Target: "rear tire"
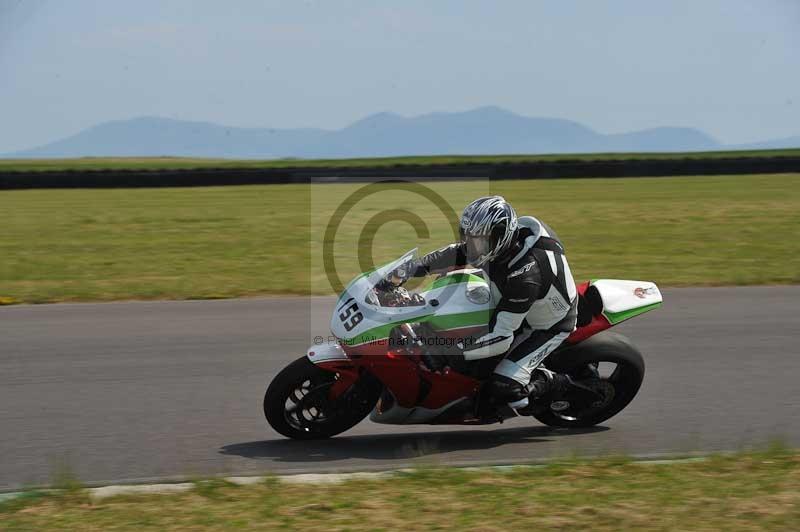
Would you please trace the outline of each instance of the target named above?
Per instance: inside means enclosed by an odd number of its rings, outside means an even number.
[[[549,403],[536,411],[532,416],[546,425],[558,427],[590,427],[607,420],[621,411],[633,400],[639,389],[644,377],[645,367],[643,357],[637,348],[624,336],[611,332],[602,332],[576,345],[567,347],[554,353],[547,359],[546,366],[549,370],[578,376],[590,363],[609,362],[616,364],[616,370],[608,377],[600,380],[607,389],[609,383],[613,388],[613,398],[599,409],[590,408],[573,416],[565,416],[553,410]]]
[[[379,398],[382,388],[377,381],[366,376],[358,380],[354,385],[335,400],[331,401],[328,397],[328,391],[337,378],[337,374],[318,367],[304,356],[291,363],[275,376],[265,394],[263,404],[264,415],[270,426],[279,433],[289,438],[305,440],[327,438],[346,431],[364,419],[371,411]]]

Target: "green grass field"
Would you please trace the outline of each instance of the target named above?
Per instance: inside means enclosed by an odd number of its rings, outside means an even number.
[[[136,158],[90,157],[66,159],[0,159],[0,171],[94,170],[131,169],[147,170],[217,168],[276,168],[299,167],[377,167],[403,165],[437,165],[467,163],[490,163],[544,161],[599,161],[608,160],[729,158],[750,157],[783,157],[800,155],[800,149],[780,149],[776,150],[752,150],[666,153],[613,153],[514,155],[438,156],[420,156],[344,159],[309,159],[243,160],[169,157],[140,157]]]
[[[34,190],[0,192],[3,223],[0,233],[0,300],[7,303],[169,298],[206,298],[277,294],[324,294],[332,292],[322,265],[321,253],[326,227],[335,209],[362,184],[326,184],[156,189]],[[424,185],[442,196],[456,213],[477,196],[493,193],[505,194],[521,214],[532,213],[552,225],[563,239],[576,280],[594,277],[652,280],[664,286],[770,284],[800,283],[800,174],[776,175],[605,179],[435,183]],[[357,257],[359,247],[381,264],[417,244],[424,253],[453,240],[452,228],[437,206],[402,187],[383,191],[362,200],[344,217],[333,247],[340,278],[345,282],[361,270]],[[420,216],[430,231],[419,238],[407,223],[396,220],[399,208]],[[373,245],[357,240],[365,225],[375,230]]]
[[[639,464],[622,459],[571,460],[533,469],[526,467],[505,470],[422,469],[384,479],[352,480],[342,484],[295,485],[272,478],[259,485],[236,486],[220,480],[196,482],[194,490],[176,495],[131,495],[93,501],[78,487],[56,494],[31,493],[23,498],[0,504],[0,529],[10,531],[73,530],[272,530],[280,528],[290,530],[589,530],[605,531],[634,530],[751,531],[800,529],[800,457],[783,449],[724,457],[712,457],[706,461],[652,465]]]

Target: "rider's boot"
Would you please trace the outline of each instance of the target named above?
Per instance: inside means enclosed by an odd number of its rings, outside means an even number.
[[[530,415],[534,409],[533,401],[538,398],[552,392],[560,392],[566,389],[570,385],[571,381],[567,375],[559,374],[542,367],[535,369],[530,383],[526,386],[527,396],[508,405],[519,415]]]
[[[545,368],[541,367],[534,370],[534,374],[530,384],[528,385],[529,397],[533,399],[540,397],[551,392],[559,392],[565,390],[571,381],[567,375],[556,373]]]
[[[553,393],[557,396],[563,392],[569,391],[569,395],[572,401],[589,404],[603,397],[591,387],[566,375],[553,372],[541,367],[535,370],[531,383],[526,387],[531,391],[526,400],[520,401],[518,407],[512,407],[518,415],[532,415],[540,405],[535,404],[537,399]],[[590,378],[598,375],[596,365],[588,365],[582,378]]]
[[[544,368],[537,368],[534,372],[531,380],[528,384],[524,385],[513,379],[503,376],[495,375],[492,382],[494,396],[501,400],[505,400],[510,408],[514,410],[518,415],[529,415],[532,407],[531,400],[551,392],[564,390],[570,383],[569,377],[551,371]]]

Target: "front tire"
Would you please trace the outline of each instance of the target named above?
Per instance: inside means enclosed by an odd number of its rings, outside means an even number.
[[[566,414],[556,411],[553,407],[557,402],[546,401],[533,415],[539,421],[549,426],[578,428],[593,426],[609,419],[621,411],[633,400],[639,389],[644,377],[645,367],[643,357],[637,348],[624,336],[611,332],[603,332],[576,345],[567,347],[554,353],[546,362],[547,368],[557,372],[569,374],[578,382],[593,383],[597,390],[601,390],[607,400],[600,407],[583,409],[583,411]],[[615,363],[615,369],[609,376],[582,381],[580,377],[589,365],[600,363]]]
[[[286,437],[303,440],[328,438],[348,430],[361,421],[368,415],[376,403],[381,392],[381,388],[377,382],[366,376],[358,380],[354,385],[335,400],[329,400],[328,391],[337,378],[337,374],[318,367],[305,356],[294,361],[277,374],[270,384],[264,396],[263,407],[265,418],[273,429]]]

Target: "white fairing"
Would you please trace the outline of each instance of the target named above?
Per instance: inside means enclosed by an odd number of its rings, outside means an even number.
[[[438,304],[435,308],[435,317],[431,322],[435,329],[450,329],[471,327],[477,325],[484,325],[488,320],[490,312],[494,309],[496,302],[493,298],[487,283],[483,279],[464,283],[452,284],[438,287],[434,287],[419,293],[428,301],[436,300]],[[482,270],[454,270],[447,275],[471,274],[478,276],[482,275]],[[468,313],[475,313],[482,311],[487,313],[485,320],[477,322],[468,318]],[[450,318],[450,326],[440,326],[440,323]],[[464,319],[451,319],[460,317]]]
[[[468,314],[462,323],[457,319],[448,320],[457,328],[485,324],[489,319],[488,314],[482,323],[476,323],[474,313],[481,311],[490,312],[496,304],[486,289],[485,299],[477,299],[474,294],[471,300],[468,293],[472,290],[479,290],[487,285],[484,281],[454,284],[430,289],[421,293],[425,300],[425,304],[401,307],[393,307],[381,306],[373,296],[372,291],[376,284],[387,277],[391,272],[413,259],[416,253],[416,248],[406,253],[402,257],[379,268],[367,275],[357,278],[349,284],[337,302],[330,324],[331,332],[335,337],[349,346],[356,346],[386,335],[386,326],[393,323],[412,322],[429,319],[434,316],[440,321],[466,313],[473,313],[472,323]],[[462,270],[450,273],[476,273],[481,270]],[[352,320],[358,314],[357,321]]]
[[[347,360],[348,358],[342,347],[338,344],[328,344],[324,345],[315,345],[310,347],[307,351],[307,356],[311,361],[315,363],[338,360]]]
[[[416,251],[416,247],[398,259],[383,266],[364,276],[357,278],[349,284],[338,301],[331,320],[331,332],[338,339],[347,342],[364,332],[391,322],[400,321],[413,321],[417,317],[433,313],[433,308],[430,304],[402,307],[383,307],[375,303],[367,302],[366,297],[376,284],[397,268],[414,258]],[[346,312],[354,302],[357,306],[357,311],[363,318],[354,326],[347,330],[348,321],[341,319],[341,312]],[[349,299],[353,299],[349,305],[344,305]]]
[[[644,281],[602,279],[594,281],[592,285],[596,287],[602,299],[605,312],[614,314],[662,302],[663,298],[655,283]]]

